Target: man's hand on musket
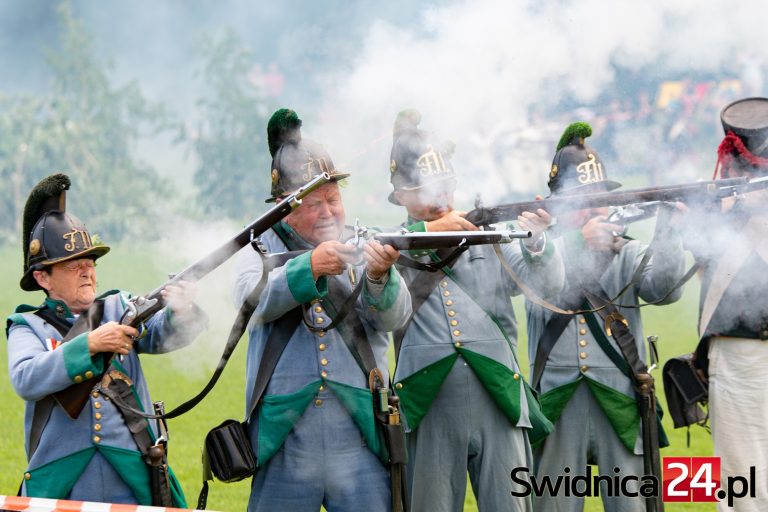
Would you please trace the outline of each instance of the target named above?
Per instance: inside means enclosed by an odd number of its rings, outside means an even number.
[[[468,212],[452,210],[441,217],[437,219],[426,222],[426,227],[428,232],[455,231],[474,231],[479,230],[479,228],[464,218]]]
[[[102,325],[90,332],[87,336],[88,347],[91,356],[99,353],[106,352],[127,355],[131,350],[133,342],[132,338],[138,336],[138,329],[112,321]]]
[[[552,222],[552,217],[545,209],[537,209],[537,212],[524,212],[517,218],[519,228],[524,231],[529,231],[532,233],[531,237],[523,241],[524,245],[530,250],[541,250],[543,243],[543,234],[550,226]],[[537,195],[535,200],[541,200],[543,196]]]
[[[174,285],[168,285],[160,292],[166,304],[172,311],[176,315],[182,315],[189,312],[192,308],[195,299],[198,293],[198,287],[196,283],[181,280]]]
[[[367,276],[376,281],[381,280],[384,275],[388,273],[390,268],[400,256],[400,252],[389,245],[383,245],[375,240],[370,240],[363,248],[365,258],[367,262],[366,269]]]
[[[590,218],[581,229],[582,235],[586,243],[587,248],[595,252],[613,252],[617,250],[616,242],[621,239],[614,234],[624,232],[624,226],[617,224],[607,222],[607,216],[600,215]]]
[[[340,275],[345,269],[348,264],[354,264],[359,261],[359,251],[355,246],[332,240],[321,243],[314,248],[311,253],[311,266],[314,279],[316,280],[325,275]]]

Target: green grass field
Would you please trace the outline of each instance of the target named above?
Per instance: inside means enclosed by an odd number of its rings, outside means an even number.
[[[229,287],[229,269],[222,268],[205,278],[200,284],[202,304],[211,315],[211,325],[195,344],[172,354],[142,357],[142,361],[154,400],[165,400],[167,410],[196,394],[206,382],[217,361],[234,315],[227,291]],[[189,503],[194,505],[201,485],[200,450],[204,435],[211,428],[227,418],[241,418],[244,407],[244,358],[246,341],[236,351],[216,388],[200,405],[186,415],[171,421],[170,461],[186,492]],[[191,261],[185,257],[154,257],[146,252],[146,245],[140,251],[131,245],[125,244],[113,249],[112,253],[99,262],[99,288],[102,292],[114,287],[142,294],[155,288],[167,273],[179,270]],[[3,421],[0,430],[0,494],[15,494],[25,466],[23,442],[23,403],[12,390],[7,373],[7,353],[4,346],[0,353],[0,409]],[[666,307],[648,307],[645,311],[645,333],[658,335],[662,361],[692,350],[696,342],[695,326],[697,314],[698,286],[693,281],[687,288],[680,302]],[[0,248],[0,259],[3,271],[0,277],[0,311],[5,317],[20,303],[40,303],[43,293],[23,293],[18,286],[21,269],[21,251],[16,248]],[[686,429],[674,430],[668,417],[663,421],[672,445],[661,452],[663,456],[689,456],[712,455],[711,439],[703,429],[696,428],[691,431],[691,447],[686,447]],[[211,487],[208,509],[228,511],[245,511],[249,490],[249,482],[226,484],[215,482]],[[522,298],[513,300],[520,324],[519,356],[523,366],[527,368],[527,355]],[[667,504],[666,511],[697,511],[714,510],[714,506],[699,504]],[[586,511],[598,511],[603,509],[598,499],[588,499]],[[465,511],[477,510],[474,498],[468,488]],[[659,383],[661,379],[659,370],[655,374]]]

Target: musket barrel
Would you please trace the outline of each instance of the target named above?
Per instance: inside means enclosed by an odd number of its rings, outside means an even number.
[[[476,225],[482,226],[515,219],[525,211],[535,212],[540,208],[553,215],[580,209],[618,206],[655,201],[683,201],[695,199],[704,196],[719,198],[743,188],[749,188],[752,182],[754,188],[765,188],[768,184],[757,179],[752,181],[744,177],[669,186],[649,187],[628,190],[555,196],[539,200],[506,204],[493,207],[481,207],[471,211],[466,215],[466,219]]]
[[[399,250],[420,250],[456,247],[463,245],[476,245],[487,244],[510,243],[513,239],[528,238],[532,235],[530,231],[521,231],[507,230],[505,231],[456,231],[413,233],[377,233],[373,238],[383,244],[389,245]]]
[[[152,313],[164,307],[165,303],[160,292],[167,286],[174,284],[182,280],[195,282],[199,280],[226,261],[242,248],[301,205],[301,200],[319,187],[331,181],[331,176],[327,173],[321,173],[303,186],[267,211],[229,240],[202,258],[186,267],[172,278],[145,296],[148,299],[158,299],[158,304],[152,308]]]

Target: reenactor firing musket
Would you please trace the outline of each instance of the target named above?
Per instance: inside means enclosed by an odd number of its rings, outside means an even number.
[[[729,197],[736,197],[746,193],[768,187],[768,177],[752,178],[738,177],[717,180],[667,186],[638,188],[619,192],[600,192],[586,193],[575,196],[563,195],[539,200],[506,204],[490,207],[484,207],[478,204],[475,209],[467,214],[466,219],[477,226],[487,226],[495,223],[514,220],[524,211],[534,212],[541,208],[555,216],[564,212],[587,208],[620,207],[624,210],[614,210],[614,219],[621,222],[640,220],[649,216],[648,211],[664,202],[672,202],[681,201],[693,204],[719,200]]]
[[[167,305],[160,292],[169,285],[174,285],[180,281],[195,282],[202,278],[227,260],[247,244],[252,242],[260,235],[300,206],[303,198],[321,186],[331,181],[331,177],[327,172],[319,175],[267,211],[231,239],[204,257],[190,265],[148,294],[130,299],[120,323],[134,327],[143,332],[143,323]],[[72,418],[76,418],[88,400],[89,394],[94,385],[101,379],[101,374],[90,378],[54,394],[56,400]]]
[[[418,268],[424,270],[436,270],[471,246],[477,245],[498,244],[510,243],[517,239],[531,238],[531,232],[519,230],[466,231],[418,232],[410,232],[404,229],[396,232],[372,232],[356,220],[355,225],[352,229],[354,234],[345,242],[358,248],[362,259],[362,247],[372,239],[384,245],[389,245],[400,251],[421,251],[441,249],[455,249],[450,255],[440,261],[428,264],[422,264],[402,255],[398,260],[399,264]],[[307,251],[290,251],[292,252],[270,254],[268,258],[268,266],[273,268],[282,265],[288,260]],[[266,255],[266,250],[261,251]]]

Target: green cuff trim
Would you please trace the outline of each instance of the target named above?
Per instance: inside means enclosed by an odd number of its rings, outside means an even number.
[[[309,384],[295,393],[284,395],[272,395],[264,396],[259,412],[257,459],[258,465],[262,466],[278,451],[293,428],[311,402],[313,398],[318,392],[323,381],[319,380]]]
[[[544,250],[539,254],[532,254],[525,246],[522,238],[520,241],[521,251],[525,262],[533,264],[541,264],[546,262],[551,259],[554,253],[554,248],[550,236],[545,235],[546,239]]]
[[[352,417],[355,423],[360,430],[370,450],[384,463],[388,462],[389,456],[382,438],[376,426],[376,422],[374,417],[372,393],[367,389],[360,388],[328,380],[326,380],[329,387],[334,393],[347,411]]]
[[[103,358],[97,353],[92,359],[89,352],[87,337],[89,333],[82,333],[68,342],[63,344],[61,349],[63,352],[65,365],[68,375],[73,382],[78,383],[90,377],[86,376],[86,372],[90,372],[97,375],[103,372]]]
[[[425,221],[421,221],[414,224],[410,225],[406,227],[407,231],[412,232],[427,232],[426,223]]]
[[[369,293],[367,278],[366,280],[363,291],[364,298],[369,305],[375,307],[376,310],[381,311],[385,311],[392,307],[396,300],[399,292],[400,280],[399,276],[396,272],[394,266],[391,266],[388,272],[388,279],[377,299]]]
[[[311,262],[312,251],[309,251],[289,261],[285,266],[288,285],[290,291],[297,303],[304,304],[323,297],[327,294],[327,280],[324,275],[316,283],[312,273]]]
[[[439,391],[443,382],[460,354],[456,352],[416,372],[395,384],[396,393],[401,399],[402,410],[410,430],[415,430],[428,411]]]
[[[45,498],[60,499],[67,496],[94,455],[96,448],[92,446],[60,458],[28,471],[30,478],[25,481],[26,492],[27,496]]]
[[[409,232],[413,232],[420,233],[427,232],[426,221],[421,221],[410,225],[405,228]],[[418,249],[416,250],[409,250],[408,253],[412,258],[419,258],[426,255],[434,253],[436,251],[429,249]]]

